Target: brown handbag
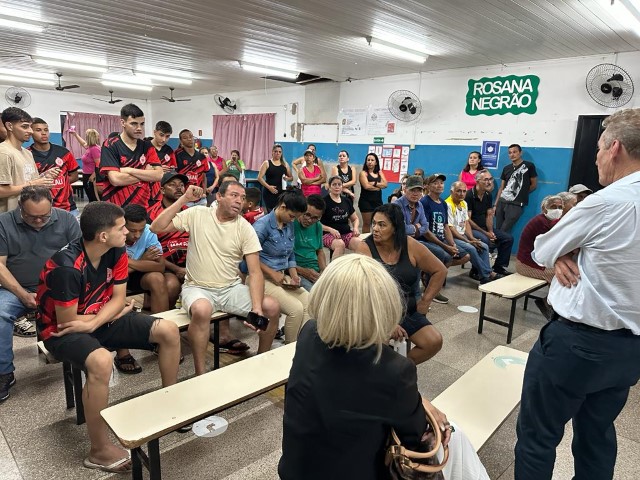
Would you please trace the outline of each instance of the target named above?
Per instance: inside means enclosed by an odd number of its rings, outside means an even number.
[[[442,443],[442,435],[436,420],[429,410],[425,408],[427,419],[427,427],[420,444],[427,452],[418,452],[409,450],[402,446],[396,433],[392,428],[389,438],[388,446],[385,457],[385,464],[388,468],[390,480],[445,480],[442,471],[448,460],[449,454],[448,446],[443,447],[444,452],[443,461],[439,463],[436,455]]]

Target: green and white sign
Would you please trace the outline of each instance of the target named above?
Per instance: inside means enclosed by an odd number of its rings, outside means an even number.
[[[536,105],[540,80],[538,76],[533,75],[519,76],[512,75],[505,77],[495,77],[489,78],[485,77],[478,80],[469,79],[468,84],[468,90],[466,98],[466,113],[471,116],[482,115],[503,115],[507,113],[518,115],[524,113],[533,114],[538,110]]]

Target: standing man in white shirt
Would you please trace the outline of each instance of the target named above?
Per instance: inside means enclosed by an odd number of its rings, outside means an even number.
[[[637,304],[637,296],[640,289],[640,192],[640,109],[629,109],[615,113],[604,121],[605,129],[598,143],[597,165],[600,183],[607,187],[589,196],[570,211],[552,230],[536,239],[532,258],[541,265],[556,269],[548,299],[555,311],[551,320],[541,331],[539,339],[530,352],[525,372],[521,408],[517,426],[518,440],[515,449],[515,480],[543,480],[552,478],[556,449],[563,436],[566,423],[572,419],[575,480],[608,480],[613,478],[617,449],[614,421],[626,403],[630,388],[640,379],[640,310]]]

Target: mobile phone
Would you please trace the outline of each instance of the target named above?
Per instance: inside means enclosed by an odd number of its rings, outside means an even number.
[[[246,321],[257,329],[260,330],[265,331],[269,324],[269,320],[265,317],[254,312],[249,312],[246,317]]]

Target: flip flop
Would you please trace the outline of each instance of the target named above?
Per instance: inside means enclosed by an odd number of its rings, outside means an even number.
[[[129,354],[121,358],[116,355],[114,359],[114,364],[118,371],[125,374],[137,374],[142,372],[142,368],[131,354]],[[127,369],[123,368],[123,365],[128,365],[133,366],[133,368]]]
[[[83,464],[86,468],[100,470],[105,472],[114,473],[127,473],[132,471],[131,458],[128,454],[126,457],[120,459],[109,465],[104,465],[95,463],[91,461],[88,457],[84,459]],[[123,468],[123,465],[129,461],[129,466]]]
[[[233,339],[223,344],[219,344],[219,353],[226,353],[234,355],[238,355],[250,349],[249,345],[237,339]]]

